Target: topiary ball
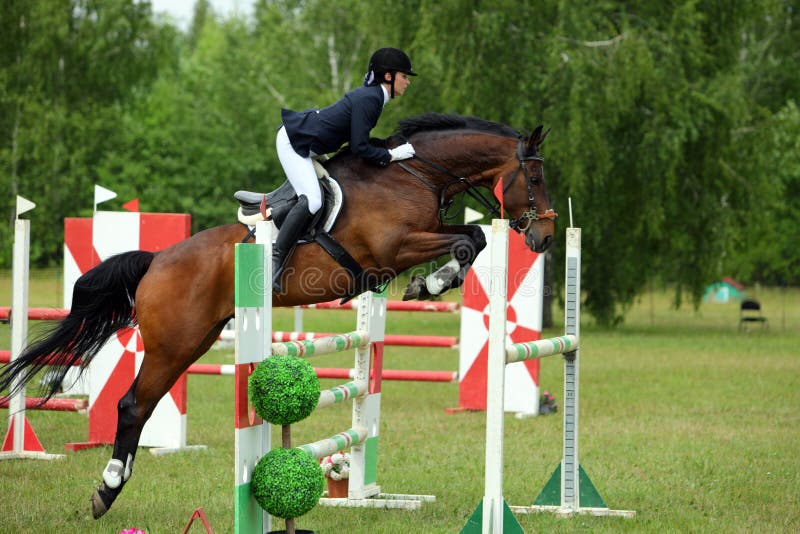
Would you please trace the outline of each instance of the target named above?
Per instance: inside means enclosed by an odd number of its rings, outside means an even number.
[[[298,448],[286,449],[274,449],[261,458],[254,469],[251,488],[254,496],[259,505],[271,515],[285,519],[300,517],[309,511],[316,505],[323,493],[325,481],[321,470],[316,460],[306,452]]]
[[[278,355],[267,358],[258,365],[248,380],[248,396],[258,415],[271,424],[286,425],[295,423],[308,417],[316,407],[320,393],[320,384],[312,365],[299,357]]]

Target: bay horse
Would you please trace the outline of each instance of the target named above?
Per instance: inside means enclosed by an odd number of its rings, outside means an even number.
[[[547,134],[540,125],[530,134],[520,134],[510,127],[472,117],[427,114],[401,121],[396,133],[384,141],[387,147],[410,141],[416,149],[416,158],[378,168],[343,150],[324,165],[340,184],[345,201],[331,234],[364,269],[380,273],[384,281],[417,265],[450,254],[452,260],[429,277],[411,280],[404,299],[425,298],[458,286],[478,253],[487,245],[480,226],[444,224],[439,213],[459,193],[481,188],[493,191],[502,179],[502,206],[531,249],[541,253],[552,241],[556,219],[546,189],[539,147]],[[251,237],[245,224],[235,223],[208,229],[158,253],[135,251],[113,256],[78,278],[69,315],[0,372],[0,392],[12,388],[16,377],[22,387],[45,365],[52,369],[57,379],[49,384],[46,400],[56,393],[68,369],[79,363],[83,371],[107,339],[121,328],[138,325],[146,352],[138,374],[118,405],[118,422],[112,456],[90,501],[95,519],[106,513],[130,477],[142,429],[157,404],[189,366],[208,351],[234,313],[234,245]],[[340,281],[348,272],[314,242],[296,247],[286,269],[297,274],[286,279],[282,293],[273,293],[274,306],[294,306],[352,296]]]

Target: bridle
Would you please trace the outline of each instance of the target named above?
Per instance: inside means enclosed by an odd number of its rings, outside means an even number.
[[[544,162],[544,158],[539,156],[525,156],[525,143],[524,139],[520,137],[517,148],[516,154],[519,164],[514,174],[503,189],[503,194],[510,187],[521,171],[524,177],[527,189],[529,210],[525,211],[520,217],[511,221],[509,226],[519,232],[526,232],[533,222],[540,219],[546,219],[555,220],[558,216],[556,212],[551,208],[542,213],[536,213],[535,200],[533,191],[533,187],[538,185],[540,178],[530,176],[527,169],[526,162],[533,161]]]
[[[557,218],[557,214],[552,208],[540,213],[536,211],[533,189],[539,182],[539,178],[530,176],[527,169],[526,162],[535,161],[543,162],[545,158],[538,156],[525,156],[525,139],[520,137],[517,144],[516,155],[519,164],[514,173],[508,180],[504,180],[503,195],[514,182],[521,172],[526,182],[529,209],[517,218],[509,222],[509,227],[519,233],[525,233],[535,220]],[[456,185],[463,184],[467,186],[464,192],[477,201],[495,217],[501,217],[498,204],[487,199],[468,178],[456,174],[436,163],[417,155],[412,158],[454,179],[446,184],[440,189],[421,174],[402,162],[397,163],[403,170],[415,177],[439,196],[439,210],[446,210],[452,202],[446,200],[447,190]]]

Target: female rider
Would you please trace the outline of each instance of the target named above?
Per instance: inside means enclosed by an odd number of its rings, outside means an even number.
[[[386,166],[391,162],[413,157],[414,149],[409,142],[389,150],[369,144],[370,132],[376,125],[384,106],[390,99],[403,94],[410,83],[408,76],[416,76],[407,53],[395,48],[381,48],[372,55],[363,86],[350,91],[339,101],[328,107],[297,112],[282,108],[282,126],[278,131],[276,143],[278,156],[287,177],[298,196],[297,204],[287,214],[273,248],[273,290],[281,291],[281,277],[288,257],[313,216],[322,206],[321,191],[311,157],[337,151],[344,143],[349,141],[349,151],[380,166]]]

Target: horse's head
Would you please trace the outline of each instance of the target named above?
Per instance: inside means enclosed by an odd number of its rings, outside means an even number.
[[[531,134],[520,136],[518,132],[508,126],[473,117],[429,113],[401,121],[397,136],[389,140],[393,147],[410,139],[417,151],[415,159],[400,163],[399,168],[417,179],[419,187],[433,191],[441,208],[446,207],[454,195],[478,187],[489,187],[499,196],[497,185],[502,177],[503,183],[502,203],[511,220],[511,227],[525,234],[526,243],[534,251],[541,252],[547,249],[553,238],[556,214],[550,205],[543,174],[543,159],[539,154],[539,147],[549,132],[539,126]],[[487,208],[493,210],[489,202],[480,195],[472,196]]]
[[[503,182],[503,197],[501,201],[512,220],[510,226],[524,234],[526,243],[534,252],[544,252],[552,241],[555,228],[554,222],[557,215],[551,207],[543,172],[543,159],[539,154],[538,148],[548,134],[549,130],[543,132],[541,124],[529,135],[520,137],[517,143],[515,154],[505,162],[493,182],[495,194],[497,195],[496,183],[502,178]]]

